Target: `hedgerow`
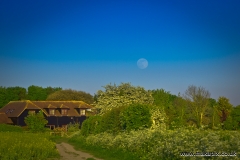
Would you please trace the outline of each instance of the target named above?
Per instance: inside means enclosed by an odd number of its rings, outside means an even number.
[[[173,130],[169,130],[153,129],[155,130],[147,129],[142,130],[127,132],[123,132],[116,135],[109,133],[105,132],[98,134],[85,137],[81,135],[73,137],[74,141],[85,139],[86,145],[93,146],[100,146],[106,149],[121,149],[125,151],[133,153],[139,156],[139,159],[144,160],[175,159],[240,159],[240,133],[237,131],[225,131],[221,130],[217,131],[208,130],[192,129],[180,128]],[[229,154],[232,153],[236,153],[237,156],[211,156],[213,157],[205,156],[181,156],[181,153],[187,153],[212,153],[225,153]]]

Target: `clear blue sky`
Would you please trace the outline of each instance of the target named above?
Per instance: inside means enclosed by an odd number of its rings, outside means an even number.
[[[135,86],[141,86],[147,89],[158,89],[162,88],[174,94],[183,93],[189,85],[203,86],[210,91],[211,97],[216,99],[220,96],[228,97],[233,105],[240,105],[240,0],[223,1],[217,0],[200,0],[196,1],[188,0],[164,0],[160,1],[142,0],[133,1],[101,0],[43,0],[39,1],[25,0],[0,0],[0,86],[16,86],[27,87],[31,85],[59,87],[85,91],[93,95],[106,84],[113,83],[129,82]],[[149,66],[145,69],[139,69],[136,61],[141,58],[147,59]]]

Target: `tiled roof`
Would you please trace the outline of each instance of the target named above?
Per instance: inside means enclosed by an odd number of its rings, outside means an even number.
[[[43,111],[45,115],[49,116],[48,111],[50,109],[55,109],[55,116],[62,116],[61,113],[61,109],[68,109],[68,113],[67,116],[80,116],[80,115],[77,110],[78,109],[89,109],[93,108],[93,107],[86,103],[82,101],[33,101],[25,100],[23,101],[12,101],[7,104],[7,105],[0,109],[0,113],[1,112],[5,113],[8,117],[16,117],[20,116],[22,112],[26,109],[38,109]]]
[[[13,123],[11,119],[9,118],[8,117],[5,113],[0,112],[0,124],[12,124]]]

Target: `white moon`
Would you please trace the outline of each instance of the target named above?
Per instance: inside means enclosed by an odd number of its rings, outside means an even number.
[[[147,68],[148,65],[148,61],[146,59],[142,58],[137,61],[137,65],[140,69],[144,69]]]

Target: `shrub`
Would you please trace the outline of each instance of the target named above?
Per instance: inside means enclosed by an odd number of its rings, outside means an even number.
[[[46,125],[48,121],[45,118],[42,111],[40,111],[36,114],[32,114],[28,113],[30,114],[26,117],[25,116],[25,120],[24,120],[27,125],[29,130],[33,132],[42,132],[46,130],[45,128],[45,124]]]
[[[132,130],[136,130],[142,128],[146,128],[150,127],[152,123],[151,118],[150,110],[149,106],[141,104],[133,104],[127,107],[120,113],[120,117],[121,125],[123,129],[128,131]]]
[[[111,134],[106,132],[98,134],[85,137],[85,141],[86,145],[91,146],[99,146],[106,149],[121,149],[128,152],[132,152],[133,154],[138,155],[139,159],[143,160],[174,159],[214,159],[240,159],[240,135],[238,131],[222,131],[202,130],[194,128],[178,128],[180,129],[162,131],[161,129],[157,129],[153,130],[149,129],[119,133],[118,135]],[[236,156],[215,156],[211,157],[207,156],[195,156],[189,157],[181,156],[181,152],[185,153],[186,152],[190,153],[190,152],[194,153],[198,152],[203,153],[209,152],[220,153],[228,153],[226,154],[236,153]],[[76,142],[80,138],[82,142],[85,136],[78,136],[74,138]]]
[[[69,122],[71,123],[67,125],[68,131],[68,132],[72,132],[79,131],[80,124],[78,123],[73,123]]]

